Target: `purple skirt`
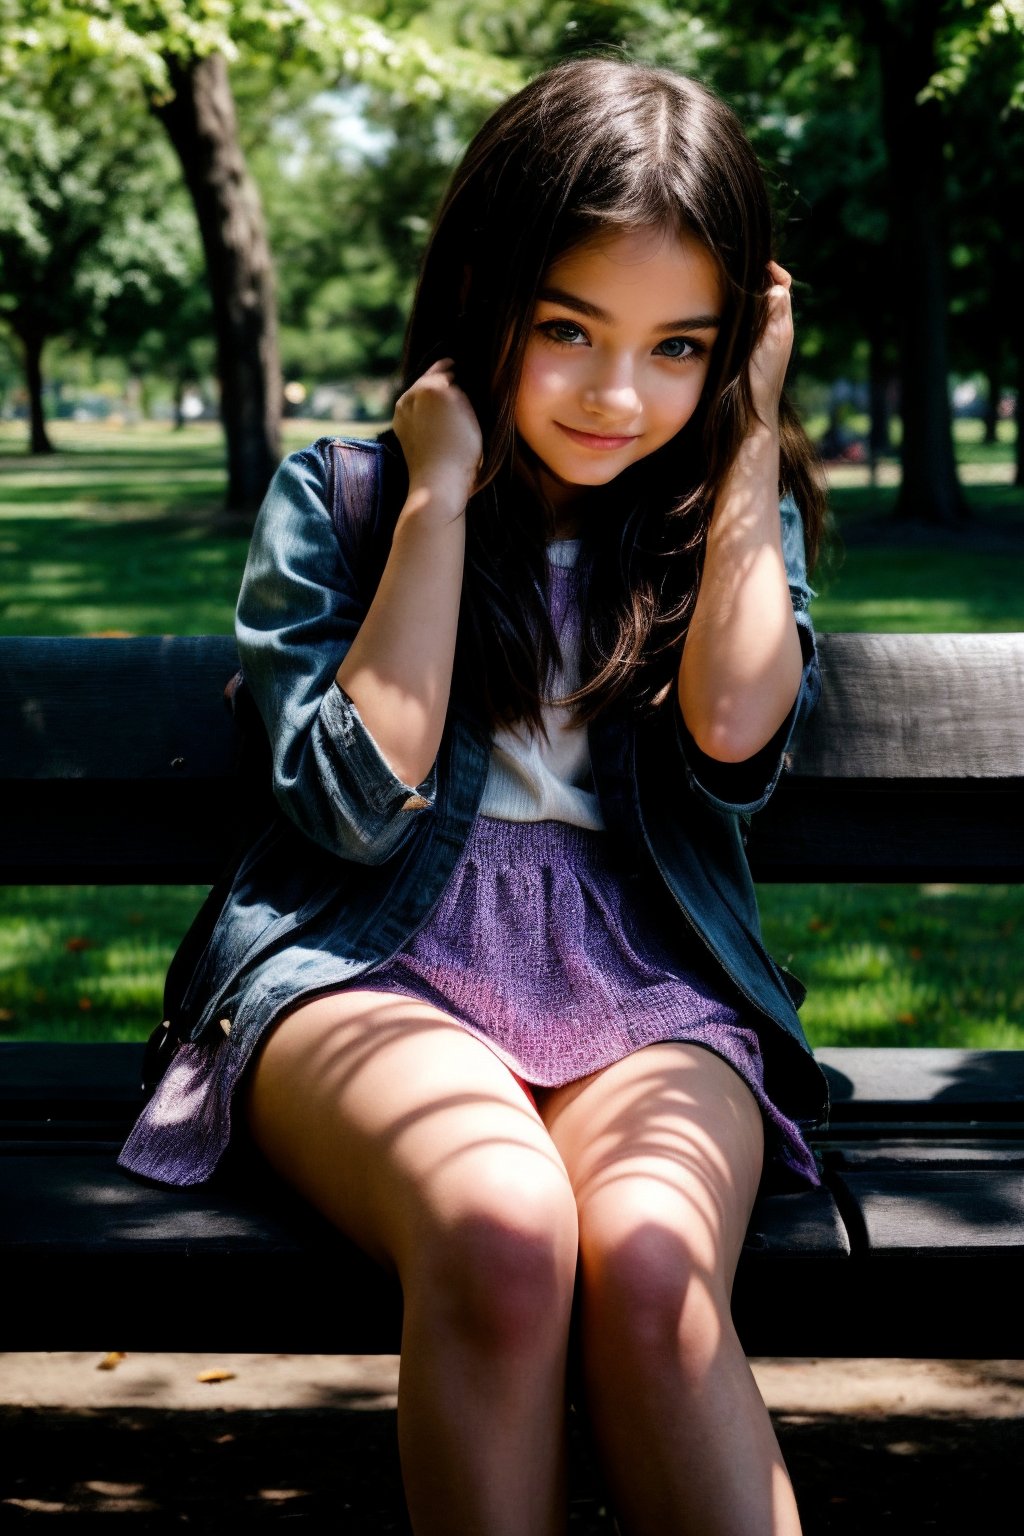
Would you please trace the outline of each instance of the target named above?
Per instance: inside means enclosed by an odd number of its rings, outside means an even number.
[[[650,1044],[670,1041],[694,1043],[715,1053],[740,1075],[760,1104],[766,1131],[766,1172],[787,1173],[803,1183],[818,1184],[817,1167],[800,1128],[766,1093],[762,1045],[783,1051],[783,1031],[767,1026],[767,1043],[726,975],[700,945],[665,890],[651,891],[651,875],[612,852],[608,834],[554,821],[518,823],[478,817],[442,897],[425,923],[392,958],[339,989],[399,993],[437,1006],[488,1045],[525,1084],[552,1088],[582,1078]],[[229,1056],[217,1043],[181,1045],[127,1142],[120,1162],[131,1171],[172,1184],[194,1183],[209,1176],[228,1144],[234,1083],[226,1080]]]

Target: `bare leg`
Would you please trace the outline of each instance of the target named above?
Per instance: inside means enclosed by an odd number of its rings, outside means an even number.
[[[507,1069],[489,1049],[435,1008],[402,997],[354,991],[316,999],[280,1021],[260,1053],[247,1090],[251,1132],[273,1166],[336,1225],[400,1276],[405,1301],[398,1417],[403,1474],[412,1525],[418,1535],[551,1536],[565,1529],[564,1434],[565,1359],[578,1244],[575,1201],[561,1160],[539,1116]]]
[[[667,1044],[649,1047],[581,1082],[550,1093],[541,1109],[576,1190],[580,1223],[583,1362],[588,1404],[624,1532],[631,1536],[798,1536],[800,1526],[792,1490],[768,1416],[731,1322],[729,1293],[763,1162],[763,1132],[759,1106],[735,1072],[712,1053],[695,1046]]]

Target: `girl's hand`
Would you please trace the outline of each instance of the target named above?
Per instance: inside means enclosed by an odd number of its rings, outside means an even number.
[[[779,403],[793,344],[794,334],[790,293],[792,277],[778,263],[769,262],[768,271],[773,283],[766,293],[767,319],[763,333],[751,356],[749,367],[749,379],[753,403],[758,416],[765,425],[773,429],[777,426]]]
[[[454,360],[445,357],[431,366],[399,399],[395,409],[393,427],[402,448],[409,474],[410,494],[427,492],[427,500],[439,499],[449,509],[456,507],[460,514],[471,496],[482,459],[482,434],[470,401],[454,380]]]

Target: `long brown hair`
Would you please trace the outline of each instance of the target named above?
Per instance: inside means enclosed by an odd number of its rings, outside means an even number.
[[[538,291],[551,263],[599,232],[661,226],[698,240],[718,263],[725,298],[722,322],[698,410],[673,440],[590,495],[583,532],[584,596],[581,686],[569,699],[581,724],[616,702],[643,711],[660,702],[673,678],[697,593],[709,521],[720,485],[754,419],[746,366],[766,321],[767,264],[772,254],[771,207],[757,158],[734,112],[700,83],[667,70],[615,59],[587,57],[568,61],[541,74],[497,110],[477,133],[452,179],[427,249],[405,342],[405,388],[441,357],[450,356],[481,423],[485,453],[479,487],[468,508],[466,565],[456,657],[455,691],[473,698],[492,724],[523,720],[540,727],[540,698],[560,651],[547,614],[545,540],[551,533],[551,514],[516,450],[514,422],[518,383]],[[825,502],[809,443],[787,399],[781,405],[781,486],[800,506],[810,565],[817,555]]]

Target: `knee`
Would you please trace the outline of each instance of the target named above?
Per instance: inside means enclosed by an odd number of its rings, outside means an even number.
[[[600,1234],[584,1242],[582,1276],[584,1317],[594,1323],[593,1333],[607,1340],[624,1361],[628,1358],[654,1371],[661,1369],[682,1370],[699,1380],[732,1330],[728,1289],[716,1264],[709,1259],[703,1245],[686,1234],[652,1220],[602,1239]]]
[[[462,1200],[436,1224],[428,1241],[420,1246],[410,1276],[403,1277],[407,1306],[428,1306],[436,1322],[475,1347],[500,1354],[526,1354],[563,1342],[567,1334],[575,1279],[578,1233],[575,1203],[566,1179],[558,1175],[513,1183],[499,1176],[475,1179],[471,1198]]]

